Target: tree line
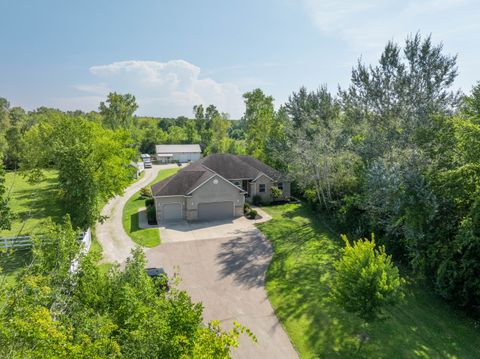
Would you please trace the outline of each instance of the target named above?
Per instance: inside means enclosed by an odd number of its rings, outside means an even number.
[[[251,155],[286,172],[294,181],[296,192],[352,237],[367,237],[374,232],[379,243],[399,262],[427,278],[438,294],[455,304],[478,313],[480,309],[480,117],[480,85],[475,86],[468,96],[452,88],[458,72],[455,56],[446,55],[441,45],[417,34],[408,38],[402,46],[389,41],[376,64],[369,65],[360,61],[353,67],[349,86],[332,94],[325,85],[312,92],[303,87],[294,92],[285,103],[275,110],[274,99],[259,89],[244,93],[245,112],[240,120],[231,120],[212,105],[193,107],[193,118],[179,117],[175,119],[135,117],[136,104],[134,96],[111,93],[96,113],[64,112],[42,108],[27,114],[20,107],[9,108],[3,99],[0,110],[0,143],[6,168],[23,168],[35,176],[42,167],[55,168],[64,173],[60,183],[65,204],[88,198],[88,209],[81,209],[82,215],[70,210],[72,220],[80,226],[90,225],[98,217],[102,202],[122,190],[128,182],[128,163],[141,152],[153,153],[155,143],[200,143],[205,154],[223,152]],[[64,133],[68,141],[63,141],[57,133]]]
[[[430,37],[423,38],[418,34],[408,38],[403,47],[391,41],[387,44],[376,65],[367,65],[359,61],[352,71],[350,86],[333,94],[324,85],[314,92],[303,88],[293,93],[281,108],[268,117],[278,127],[262,132],[271,135],[258,144],[257,150],[265,145],[263,154],[256,154],[268,162],[284,168],[294,180],[299,194],[316,207],[323,216],[334,221],[338,228],[357,237],[367,237],[374,232],[380,245],[384,245],[397,261],[428,280],[437,293],[445,299],[478,315],[480,311],[480,85],[476,85],[468,96],[452,88],[457,74],[456,57],[445,54],[441,44],[433,44]],[[258,110],[256,115],[265,114],[265,110]],[[276,128],[283,128],[280,134],[275,132]],[[247,105],[246,120],[250,119]]]

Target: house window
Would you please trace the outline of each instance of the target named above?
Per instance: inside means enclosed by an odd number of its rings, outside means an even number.
[[[281,190],[283,191],[283,182],[278,182],[278,183],[277,187]]]
[[[237,186],[240,187],[241,185],[242,184],[238,181],[233,181],[232,183]]]
[[[259,193],[265,193],[266,189],[266,185],[264,184],[259,184]]]

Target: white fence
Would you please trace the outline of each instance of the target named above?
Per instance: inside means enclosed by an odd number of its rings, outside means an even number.
[[[32,247],[32,241],[30,236],[18,236],[16,237],[0,237],[0,249],[22,248],[27,247]],[[91,229],[89,228],[88,230],[80,235],[79,239],[82,243],[86,254],[89,250],[91,245]]]
[[[91,239],[91,230],[90,228],[85,232],[83,234],[83,238],[82,236],[81,243],[80,256],[88,253],[90,249],[92,240]],[[79,259],[78,257],[72,261],[70,268],[70,273],[73,273],[77,271],[79,264]]]

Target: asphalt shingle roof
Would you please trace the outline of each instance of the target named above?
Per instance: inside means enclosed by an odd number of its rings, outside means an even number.
[[[230,154],[213,154],[202,159],[184,168],[172,176],[152,186],[152,193],[156,196],[185,195],[212,176],[216,173],[229,180],[237,179],[244,179],[253,180],[263,173],[275,180],[279,180],[282,176],[280,172],[274,169],[260,161],[250,156],[238,156]]]

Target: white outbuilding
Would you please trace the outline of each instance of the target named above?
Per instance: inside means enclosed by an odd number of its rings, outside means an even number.
[[[164,145],[156,145],[156,158],[158,162],[163,163],[178,162],[182,163],[191,162],[195,162],[201,158],[201,149],[199,144],[168,144]]]

